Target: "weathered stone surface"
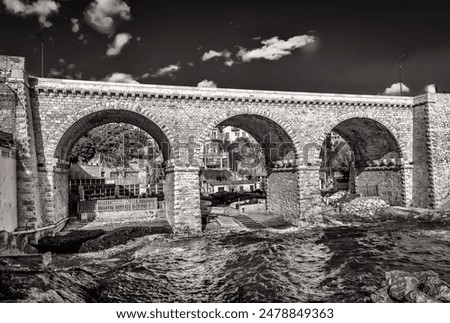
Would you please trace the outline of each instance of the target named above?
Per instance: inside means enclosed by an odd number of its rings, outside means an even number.
[[[431,296],[443,301],[450,301],[450,289],[448,285],[438,277],[436,276],[430,276],[428,277],[427,277],[424,283],[423,291]]]
[[[404,298],[406,302],[417,303],[438,303],[439,301],[422,291],[418,289],[414,289],[412,290],[406,294]]]
[[[403,301],[405,298],[406,294],[415,289],[419,284],[419,283],[418,279],[412,276],[404,276],[394,280],[391,285],[390,283],[389,286],[388,291],[390,296],[395,300],[399,301]]]
[[[40,252],[45,252],[49,251],[59,253],[71,253],[78,252],[82,244],[87,241],[94,239],[106,233],[102,230],[79,230],[70,232],[64,235],[58,235],[54,237],[45,237],[40,239],[36,247]]]
[[[377,303],[392,303],[396,302],[389,296],[388,289],[388,287],[384,287],[374,292],[376,293],[371,294],[370,299],[371,297],[372,302]]]
[[[152,234],[163,234],[172,233],[171,227],[135,227],[133,228],[123,228],[112,231],[98,237],[82,243],[79,249],[79,252],[89,252],[102,250],[110,248],[119,245],[124,244],[133,239]]]
[[[385,280],[383,284],[384,287],[371,294],[371,300],[374,302],[389,302],[389,297],[395,302],[433,303],[446,302],[450,302],[450,289],[444,281],[440,280],[436,272],[430,270],[412,273],[398,270],[385,272]]]
[[[345,204],[342,210],[342,214],[344,218],[359,220],[364,220],[368,222],[372,222],[375,221],[376,214],[377,210],[382,209],[389,205],[382,199],[378,197],[359,197]]]

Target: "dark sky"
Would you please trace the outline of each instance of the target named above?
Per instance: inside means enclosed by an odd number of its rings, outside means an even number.
[[[438,6],[429,1],[416,4],[398,2],[387,4],[378,1],[372,4],[362,1],[353,4],[340,1],[231,1],[69,0],[42,0],[36,1],[0,0],[0,54],[24,56],[28,59],[28,72],[40,76],[40,39],[33,35],[41,31],[45,38],[45,54],[44,75],[50,77],[100,80],[104,79],[136,81],[142,83],[195,86],[203,80],[213,81],[220,88],[229,88],[342,93],[380,94],[399,81],[398,68],[398,57],[407,52],[411,53],[402,60],[403,89],[410,95],[422,94],[428,84],[436,84],[439,91],[450,91],[450,6]],[[112,45],[115,39],[126,43],[121,49]]]

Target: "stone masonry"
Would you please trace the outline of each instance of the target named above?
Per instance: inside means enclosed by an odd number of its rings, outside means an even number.
[[[429,94],[416,97],[405,97],[264,91],[114,83],[40,78],[29,78],[25,71],[25,60],[19,57],[0,56],[0,68],[4,76],[0,99],[2,109],[0,130],[13,132],[18,154],[18,206],[19,230],[48,228],[55,231],[68,218],[67,183],[68,166],[67,159],[73,146],[86,132],[99,125],[111,122],[126,122],[139,127],[148,132],[162,148],[166,167],[165,195],[168,219],[176,232],[197,232],[201,230],[199,181],[198,175],[201,164],[201,148],[212,128],[222,124],[236,126],[251,134],[263,146],[269,171],[268,182],[268,210],[282,215],[291,223],[299,223],[317,213],[321,205],[319,183],[320,149],[329,131],[338,132],[350,145],[355,153],[356,193],[368,184],[375,184],[390,195],[396,204],[435,207],[450,202],[449,176],[450,152],[449,142],[450,94]]]

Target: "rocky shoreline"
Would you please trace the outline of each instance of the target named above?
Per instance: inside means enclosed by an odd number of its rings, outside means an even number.
[[[388,221],[401,222],[428,223],[450,224],[450,210],[427,209],[412,207],[389,206],[385,201],[378,197],[363,197],[361,198],[356,198],[349,202],[337,207],[335,212],[323,214],[324,222],[335,224],[352,225],[367,223],[375,223]]]
[[[411,273],[395,270],[393,271],[386,272],[385,277],[384,286],[372,294],[371,297],[372,302],[379,303],[429,303],[450,302],[450,288],[448,284],[440,279],[438,275],[432,271],[424,271],[415,273]]]
[[[35,247],[41,252],[68,253],[81,253],[104,250],[116,246],[124,244],[133,239],[154,234],[171,234],[172,232],[171,227],[126,227],[124,228],[118,228],[110,231],[98,230],[75,230],[63,235],[57,235],[53,237],[45,237],[39,240],[39,243]]]

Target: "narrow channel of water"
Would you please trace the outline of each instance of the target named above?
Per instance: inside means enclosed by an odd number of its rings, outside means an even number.
[[[287,231],[264,231],[186,239],[172,239],[160,235],[142,238],[134,243],[104,252],[81,255],[57,256],[56,265],[62,267],[77,264],[97,272],[103,280],[104,286],[100,294],[99,302],[233,302],[239,300],[238,289],[242,288],[241,300],[247,302],[368,302],[370,293],[380,286],[386,271],[395,269],[408,271],[435,270],[443,280],[450,282],[450,228],[426,225],[385,223],[376,225],[360,227],[348,227]]]

